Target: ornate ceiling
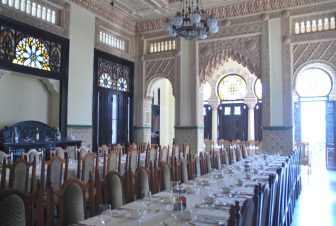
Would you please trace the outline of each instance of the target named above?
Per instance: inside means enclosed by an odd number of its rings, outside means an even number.
[[[180,7],[180,0],[114,0],[114,10],[118,10],[128,15],[134,19],[138,21],[142,21],[164,16],[173,15]],[[244,0],[201,0],[204,9],[215,8],[219,6],[222,6],[229,3],[237,2],[241,2]],[[104,1],[111,2],[111,0],[102,0]],[[192,0],[195,2],[198,0]]]

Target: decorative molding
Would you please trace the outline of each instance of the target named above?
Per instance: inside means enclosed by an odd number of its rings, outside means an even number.
[[[150,96],[150,89],[151,85],[158,79],[161,78],[165,78],[169,80],[170,81],[173,88],[173,96],[175,94],[174,89],[175,85],[174,72],[174,58],[170,58],[162,59],[158,56],[157,60],[145,61],[145,91],[144,95],[146,96]]]
[[[273,131],[277,131],[292,130],[293,128],[293,126],[291,125],[289,126],[263,126],[262,129],[264,130]]]
[[[300,7],[313,4],[321,3],[321,0],[296,0],[298,1],[290,0],[250,0],[246,1],[236,3],[228,4],[207,10],[207,14],[216,16],[218,20],[223,20],[228,18],[244,16],[249,15],[278,10]],[[136,26],[136,32],[144,32],[162,29],[163,23],[164,18],[157,18],[152,20],[138,22]],[[266,13],[264,17],[267,21],[267,17]]]
[[[96,18],[95,23],[95,48],[108,53],[134,62],[135,60],[135,53],[132,52],[133,48],[134,49],[132,45],[135,37],[133,33],[130,33],[121,28],[119,28],[110,23],[98,18]],[[103,30],[108,32],[106,33],[110,33],[125,40],[126,44],[126,48],[124,49],[127,51],[123,51],[103,43],[100,40],[100,31]]]
[[[172,58],[178,55],[179,51],[175,50],[171,51],[167,51],[154,53],[149,53],[144,55],[143,58],[144,56],[143,60],[147,61],[149,60],[153,60],[165,58]]]
[[[259,35],[253,35],[253,36],[220,40],[204,42],[199,44],[199,62],[200,80],[203,84],[210,77],[223,65],[226,60],[230,58],[248,68],[249,71],[259,77],[260,75],[260,63],[261,59],[260,52],[261,41]]]
[[[326,41],[320,40],[320,42],[313,42],[309,43],[295,44],[292,46],[293,56],[293,71],[297,71],[299,67],[307,62],[311,61],[315,61],[328,62],[332,65],[336,65],[336,39],[335,37],[333,41]]]
[[[131,18],[115,10],[112,10],[112,8],[108,1],[86,0],[69,0],[72,2],[92,12],[96,15],[100,16],[117,25],[122,28],[126,29],[131,32],[135,34],[136,23],[135,21],[130,19]]]
[[[16,20],[22,23],[28,24],[37,28],[62,37],[67,38],[69,37],[70,23],[70,5],[67,3],[63,1],[57,0],[52,0],[51,2],[58,6],[60,8],[55,8],[57,9],[62,13],[57,15],[62,18],[58,18],[61,22],[60,26],[52,24],[51,23],[32,16],[23,12],[17,10],[6,5],[1,5],[0,10],[0,14],[5,16]]]
[[[46,87],[48,91],[52,94],[60,94],[60,81],[53,79],[41,79],[41,81]]]

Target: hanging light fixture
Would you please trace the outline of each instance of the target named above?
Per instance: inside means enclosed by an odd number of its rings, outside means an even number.
[[[166,33],[167,31],[171,37],[176,37],[178,36],[189,40],[200,39],[207,39],[209,32],[213,33],[217,33],[219,30],[217,19],[211,15],[208,19],[202,6],[201,0],[196,0],[196,5],[194,0],[181,0],[180,11],[177,12],[173,19],[167,18],[164,22],[163,29]]]

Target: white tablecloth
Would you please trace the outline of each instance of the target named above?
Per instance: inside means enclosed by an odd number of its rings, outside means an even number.
[[[141,217],[142,225],[150,226],[163,225],[217,225],[221,224],[226,225],[229,217],[229,211],[230,205],[238,201],[242,204],[245,200],[253,195],[254,185],[267,182],[268,175],[275,172],[276,167],[280,166],[285,158],[280,156],[268,156],[265,162],[263,155],[256,155],[242,160],[231,165],[227,165],[220,171],[214,171],[211,173],[197,178],[182,185],[190,192],[186,194],[187,206],[187,212],[173,211],[171,202],[167,202],[173,199],[173,193],[169,191],[164,191],[156,194],[151,198],[130,203],[117,210],[112,210],[111,220],[106,224],[112,226],[112,225],[125,226],[138,224],[138,219],[133,219],[130,215],[135,210],[146,207],[147,211],[145,215]],[[99,220],[98,216],[86,220],[80,223],[88,225],[102,225]],[[207,196],[214,197],[215,205],[208,206],[203,202]],[[181,216],[183,214],[185,216],[191,215],[191,219],[183,220]],[[249,165],[251,172],[245,172],[245,165]]]

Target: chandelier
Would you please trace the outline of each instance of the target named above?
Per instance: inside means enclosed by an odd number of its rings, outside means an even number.
[[[208,19],[204,10],[203,11],[201,0],[196,0],[196,4],[194,4],[194,0],[181,0],[180,11],[177,12],[173,19],[167,18],[164,22],[163,29],[166,33],[167,31],[171,37],[176,37],[178,36],[189,40],[200,39],[207,39],[209,32],[213,33],[217,33],[219,30],[218,23],[215,17],[211,15]]]

